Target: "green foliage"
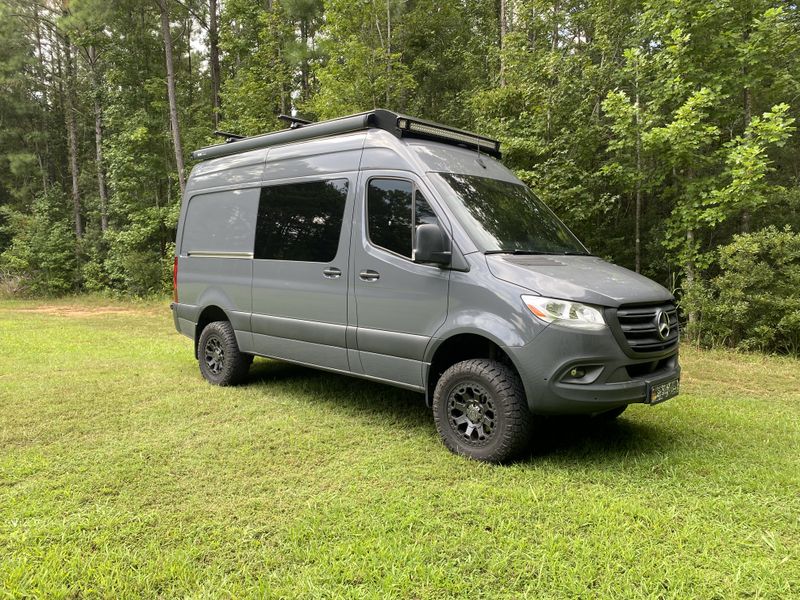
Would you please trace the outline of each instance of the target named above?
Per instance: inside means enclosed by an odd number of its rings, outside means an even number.
[[[703,343],[724,345],[744,350],[800,353],[800,235],[787,228],[780,230],[774,227],[769,227],[758,232],[734,236],[734,241],[719,248],[715,255],[715,264],[720,273],[708,281],[699,283],[684,298],[684,310],[696,310],[701,315],[695,334]]]
[[[260,9],[256,3],[239,1],[226,3],[222,21],[228,25],[221,35],[221,45],[238,63],[237,69],[224,81],[221,94],[224,105],[222,128],[244,135],[251,135],[278,129],[282,126],[277,118],[278,114],[290,112],[292,70],[286,55],[286,46],[292,38],[288,23],[277,2],[273,2],[270,10]]]
[[[711,198],[714,203],[704,216],[709,225],[716,225],[732,214],[738,214],[745,210],[753,212],[765,205],[780,190],[767,178],[775,169],[768,151],[783,147],[795,129],[793,125],[795,119],[788,116],[789,106],[784,103],[775,106],[761,117],[754,117],[745,131],[744,135],[738,136],[726,145],[726,170],[730,180],[725,187],[712,191]]]
[[[326,63],[318,69],[316,75],[319,81],[319,91],[308,105],[308,110],[322,118],[329,118],[382,106],[403,110],[414,93],[416,84],[407,67],[401,60],[402,55],[392,48],[391,20],[403,7],[388,0],[384,2],[352,2],[348,0],[328,0],[325,5],[326,13],[326,37],[321,46],[327,57]]]
[[[219,0],[220,108],[212,108],[209,0],[163,0],[169,10],[183,154],[216,141],[213,128],[249,135],[283,128],[279,112],[318,120],[382,106],[484,133],[502,140],[503,161],[551,206],[596,254],[633,269],[638,257],[642,272],[684,296],[684,307],[694,306],[689,297],[719,273],[717,249],[731,243],[737,234],[771,227],[800,229],[800,140],[795,127],[800,107],[800,8],[777,0],[624,0],[589,2],[578,0],[270,0]],[[64,10],[51,3],[0,0],[0,250],[7,258],[1,267],[7,280],[37,281],[37,291],[110,290],[125,294],[149,294],[169,284],[168,268],[181,197],[170,123],[159,3],[136,0],[71,0]],[[61,209],[49,243],[68,249],[51,285],[34,272],[26,253],[39,224],[48,223],[35,199],[57,197]],[[71,223],[72,184],[66,124],[71,113],[77,122],[79,213],[86,230],[79,241]],[[96,169],[95,112],[99,111],[108,203],[104,206]],[[66,73],[66,40],[74,60],[74,90]]]
[[[21,289],[31,294],[56,295],[74,291],[78,288],[79,278],[77,258],[78,249],[73,233],[69,215],[65,209],[68,200],[59,188],[52,188],[46,193],[40,194],[36,199],[31,213],[27,214],[5,208],[6,228],[14,232],[13,240],[0,256],[0,269],[20,275],[22,279]]]

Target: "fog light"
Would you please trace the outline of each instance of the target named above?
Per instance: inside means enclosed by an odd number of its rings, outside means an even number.
[[[576,365],[565,370],[561,376],[561,379],[564,383],[584,385],[594,383],[603,371],[603,365]]]

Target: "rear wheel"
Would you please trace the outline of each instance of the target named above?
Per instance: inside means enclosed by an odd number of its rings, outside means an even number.
[[[519,377],[511,368],[497,361],[486,359],[472,359],[455,364],[444,372],[438,382],[434,393],[433,410],[436,427],[446,447],[455,453],[474,459],[489,462],[503,462],[515,457],[526,448],[530,440],[533,420],[528,408],[524,391]]]
[[[227,321],[216,321],[208,324],[203,330],[198,341],[198,357],[200,370],[204,378],[212,384],[222,386],[235,385],[244,380],[252,362],[252,356],[240,352],[232,325]]]

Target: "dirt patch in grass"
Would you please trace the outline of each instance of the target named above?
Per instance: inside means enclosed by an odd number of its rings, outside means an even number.
[[[115,306],[95,306],[83,307],[59,305],[42,305],[37,307],[11,309],[15,312],[40,314],[64,317],[72,317],[76,318],[103,315],[140,315],[144,313],[152,314],[160,310],[154,307],[140,308],[126,308]]]

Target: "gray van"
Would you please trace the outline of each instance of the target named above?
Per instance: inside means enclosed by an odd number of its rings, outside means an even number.
[[[678,318],[673,294],[653,281],[592,255],[558,218],[500,161],[499,142],[477,134],[378,109],[361,114],[313,124],[296,120],[289,129],[250,138],[233,137],[226,143],[198,150],[182,204],[176,242],[173,314],[177,330],[193,339],[201,373],[211,384],[230,385],[243,381],[254,356],[269,357],[406,388],[424,394],[443,442],[453,452],[484,461],[505,461],[522,451],[529,441],[534,415],[588,415],[613,420],[631,403],[657,404],[679,393]]]

